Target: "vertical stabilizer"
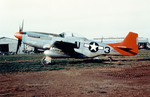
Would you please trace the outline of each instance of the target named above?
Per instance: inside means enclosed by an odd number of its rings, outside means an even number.
[[[133,32],[129,32],[129,33],[122,42],[118,43],[114,43],[108,44],[110,46],[120,53],[122,55],[136,55],[138,52],[138,34]]]

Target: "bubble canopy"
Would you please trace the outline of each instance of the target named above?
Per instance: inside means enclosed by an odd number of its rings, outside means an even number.
[[[78,33],[67,32],[63,32],[59,34],[61,37],[81,37],[86,38],[84,36]]]

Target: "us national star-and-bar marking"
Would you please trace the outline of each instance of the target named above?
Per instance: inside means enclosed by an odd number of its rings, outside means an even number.
[[[89,45],[89,50],[92,52],[97,52],[98,50],[99,45],[95,42],[91,42]]]

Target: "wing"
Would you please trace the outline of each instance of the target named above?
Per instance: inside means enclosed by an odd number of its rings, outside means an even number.
[[[63,52],[71,57],[77,57],[78,55],[74,50],[74,48],[77,48],[77,45],[72,43],[64,42],[60,41],[57,41],[54,43],[54,47],[59,49]]]

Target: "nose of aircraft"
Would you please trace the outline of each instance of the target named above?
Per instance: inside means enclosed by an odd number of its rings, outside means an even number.
[[[17,31],[14,35],[15,37],[22,40],[22,34],[18,32]]]

